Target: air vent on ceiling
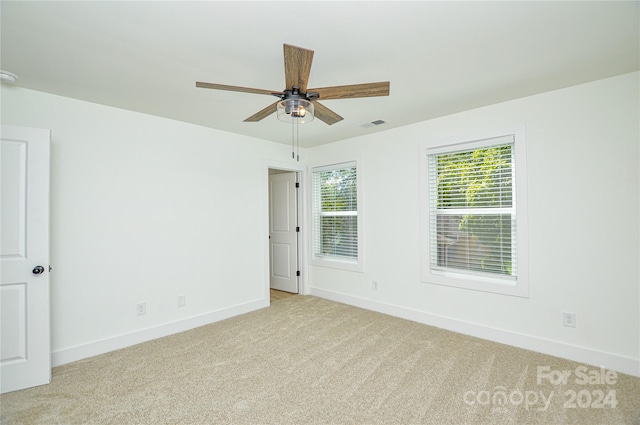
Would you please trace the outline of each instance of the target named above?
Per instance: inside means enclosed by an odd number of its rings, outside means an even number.
[[[369,127],[378,126],[384,124],[386,124],[386,121],[379,119],[374,121],[373,121],[363,124],[362,127],[369,128]]]

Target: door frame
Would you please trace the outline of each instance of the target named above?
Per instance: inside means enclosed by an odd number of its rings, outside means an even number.
[[[306,165],[299,163],[292,164],[285,162],[264,160],[262,174],[263,212],[262,217],[263,221],[264,249],[265,256],[264,261],[265,265],[264,270],[264,297],[268,304],[270,297],[270,257],[269,234],[269,172],[271,169],[291,172],[296,172],[300,186],[298,192],[297,201],[298,221],[300,228],[300,232],[298,240],[298,267],[301,272],[298,283],[298,293],[304,295],[308,294],[306,261],[307,255],[308,225],[305,210],[307,203],[307,195],[305,189],[306,169]]]
[[[270,226],[270,281],[270,289],[280,289],[294,293],[299,293],[300,279],[299,273],[300,269],[300,223],[298,207],[299,187],[299,177],[298,172],[269,168],[270,194],[269,218]],[[278,262],[282,268],[283,254],[281,249],[277,261],[275,256],[274,243],[282,243],[286,241],[289,247],[286,254],[288,266],[286,275],[275,276],[273,266]],[[281,209],[284,205],[279,201],[278,209],[275,208],[274,193],[275,188],[279,191],[286,187],[286,211]],[[281,225],[286,222],[287,227],[285,233],[281,227],[279,231],[271,227],[276,221]],[[283,215],[288,218],[283,222]]]

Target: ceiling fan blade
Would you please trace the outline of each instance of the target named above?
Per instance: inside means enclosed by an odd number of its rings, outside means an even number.
[[[285,76],[286,89],[290,90],[294,87],[298,87],[301,93],[306,93],[307,86],[311,68],[314,51],[286,44],[284,44],[284,54]]]
[[[260,94],[271,95],[275,93],[282,94],[282,91],[274,91],[259,89],[218,84],[202,82],[196,82],[196,87],[200,88],[204,88],[220,90],[232,91],[249,93]]]
[[[388,82],[381,82],[360,84],[320,88],[308,89],[307,93],[319,93],[319,99],[323,100],[332,99],[360,98],[362,97],[389,96],[390,83]]]
[[[315,117],[321,120],[327,124],[331,125],[344,119],[342,117],[317,101],[313,101],[314,109],[314,113]]]
[[[279,101],[279,100],[263,109],[251,116],[245,119],[244,122],[256,122],[261,120],[265,118],[275,112],[276,112],[277,107],[276,106]]]

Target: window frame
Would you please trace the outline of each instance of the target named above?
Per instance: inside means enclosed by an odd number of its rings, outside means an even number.
[[[309,181],[310,187],[310,201],[311,205],[309,209],[311,214],[310,249],[310,264],[316,266],[326,267],[350,271],[364,272],[363,243],[363,222],[362,169],[362,161],[359,157],[355,159],[347,159],[335,161],[327,161],[310,166]],[[316,229],[317,221],[316,219],[317,209],[315,204],[316,200],[315,173],[325,171],[340,169],[354,167],[356,168],[356,190],[357,208],[356,213],[357,233],[356,237],[357,245],[357,258],[351,259],[344,257],[326,255],[318,256],[316,253]]]
[[[492,131],[442,139],[434,141],[426,140],[420,143],[421,233],[421,280],[425,283],[513,296],[529,297],[528,258],[527,180],[525,135],[524,127],[505,131]],[[430,223],[430,204],[429,155],[451,153],[485,148],[505,143],[498,140],[507,137],[513,137],[513,163],[515,183],[513,197],[516,221],[517,276],[483,273],[477,273],[473,271],[448,269],[432,266],[430,257],[432,241]]]

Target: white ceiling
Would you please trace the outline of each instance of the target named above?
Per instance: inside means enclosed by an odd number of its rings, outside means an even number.
[[[324,101],[325,105],[346,119],[330,126],[317,119],[300,127],[300,145],[308,147],[421,121],[448,114],[638,70],[640,66],[640,2],[539,2],[474,2],[321,1],[253,2],[237,1],[47,2],[1,1],[1,68],[19,75],[18,86],[173,119],[283,143],[291,143],[291,129],[272,115],[257,123],[246,123],[242,120],[276,100],[269,96],[195,88],[195,80],[278,91],[284,90],[283,42],[315,50],[309,88],[382,81],[391,81],[390,97]],[[380,119],[388,124],[369,128],[362,125]]]

